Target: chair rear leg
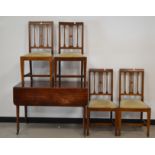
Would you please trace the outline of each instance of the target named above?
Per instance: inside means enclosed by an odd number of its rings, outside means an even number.
[[[26,106],[24,106],[25,116],[25,122],[28,123],[28,114],[27,116],[28,111],[28,107]]]
[[[143,112],[140,112],[140,119],[143,120]]]
[[[112,125],[115,125],[115,122],[113,120],[113,111],[111,111],[110,114],[110,119],[112,123]]]
[[[33,79],[32,73],[33,75],[32,70],[32,61],[30,59],[29,63],[30,71],[30,78],[31,81],[32,83]]]
[[[83,85],[83,61],[81,61],[81,88]]]
[[[59,66],[58,70],[59,78],[59,87],[61,84],[61,61],[59,61]]]

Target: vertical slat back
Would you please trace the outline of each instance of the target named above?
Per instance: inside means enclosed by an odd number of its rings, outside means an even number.
[[[59,55],[61,52],[61,50],[69,49],[74,50],[80,50],[80,53],[83,54],[83,49],[84,31],[83,22],[59,22]]]
[[[52,56],[53,54],[53,40],[54,42],[53,37],[53,22],[45,21],[30,21],[29,24],[29,52],[32,52],[34,48],[35,49],[50,49],[51,51]]]
[[[113,100],[113,70],[111,69],[89,69],[89,98],[90,100],[91,96],[96,95],[110,96],[111,100]]]
[[[98,72],[98,93],[103,93],[103,72]]]
[[[129,93],[131,94],[135,93],[133,91],[133,84],[134,80],[133,82],[134,72],[129,72]]]
[[[39,27],[39,47],[43,47],[44,46],[43,39],[43,24],[40,24]]]
[[[142,69],[120,69],[119,74],[119,101],[120,101],[122,96],[140,96],[141,98],[141,100],[143,100],[144,94],[144,70]]]

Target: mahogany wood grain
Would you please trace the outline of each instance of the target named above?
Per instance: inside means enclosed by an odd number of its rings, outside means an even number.
[[[16,106],[16,114],[17,120],[16,118],[17,126],[17,135],[19,132],[19,110],[20,106],[26,106],[24,107],[31,106],[52,106],[71,107],[82,107],[83,109],[83,119],[84,135],[86,132],[86,106],[88,102],[88,90],[87,86],[85,87],[81,87],[81,83],[73,82],[62,82],[61,86],[57,83],[54,85],[51,84],[50,81],[32,81],[34,82],[28,81],[24,81],[24,83],[22,82],[13,87],[13,101]],[[27,113],[27,109],[26,110],[26,119],[28,119]]]

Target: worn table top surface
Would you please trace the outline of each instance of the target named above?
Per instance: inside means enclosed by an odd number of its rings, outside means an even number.
[[[24,83],[20,82],[16,85],[15,84],[14,88],[76,88],[74,89],[79,88],[77,89],[81,88],[82,89],[87,88],[87,84],[86,87],[82,86],[81,87],[81,82],[74,82],[62,81],[60,85],[59,84],[58,82],[54,84],[53,84],[49,81],[32,81],[34,82],[28,81],[24,81]]]

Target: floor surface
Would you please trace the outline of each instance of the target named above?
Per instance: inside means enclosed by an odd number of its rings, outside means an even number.
[[[114,132],[114,127],[112,126],[102,126],[92,127],[90,130],[90,135],[86,137],[84,137],[83,133],[83,129],[81,124],[48,124],[40,123],[42,124],[36,123],[27,123],[29,124],[21,123],[20,126],[20,131],[19,135],[16,135],[16,123],[0,123],[0,137],[3,138],[146,138],[146,127],[142,127],[122,126],[122,130],[121,135],[120,137],[115,137]],[[152,125],[150,129],[150,138],[155,138],[155,125]]]

